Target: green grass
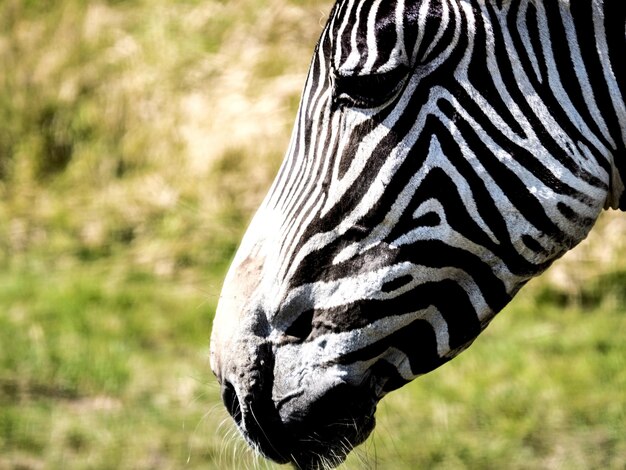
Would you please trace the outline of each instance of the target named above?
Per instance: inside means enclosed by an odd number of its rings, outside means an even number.
[[[3,346],[0,359],[0,456],[17,459],[22,453],[52,466],[59,466],[70,457],[75,467],[115,468],[117,463],[130,467],[161,440],[169,441],[169,432],[181,427],[180,433],[172,432],[172,447],[181,452],[188,440],[182,429],[187,420],[195,426],[209,406],[204,400],[209,392],[206,347],[210,315],[215,303],[193,285],[171,285],[146,272],[113,272],[104,264],[55,271],[14,270],[4,274],[0,280],[0,303],[5,314],[0,321],[0,341]],[[166,452],[166,462],[174,452]],[[133,446],[138,452],[128,452]],[[140,447],[143,440],[148,448]]]
[[[208,338],[221,281],[246,224],[268,186],[284,152],[311,52],[330,2],[319,5],[311,0],[105,1],[63,0],[49,5],[26,0],[0,2],[0,172],[0,469],[213,469],[278,468],[251,455],[232,428],[208,364]],[[390,395],[379,406],[377,432],[346,462],[345,469],[460,468],[574,468],[623,469],[626,465],[626,346],[623,340],[626,330],[626,221],[606,216],[586,243],[521,293],[469,350],[449,364]]]
[[[566,308],[531,298],[517,300],[467,352],[438,371],[419,379],[400,392],[381,408],[384,426],[380,433],[381,448],[392,450],[387,466],[396,468],[623,468],[626,463],[626,442],[623,437],[626,420],[626,399],[623,393],[626,382],[626,349],[619,333],[626,331],[623,303],[619,309],[594,309]]]
[[[207,364],[209,321],[215,306],[216,285],[205,291],[203,279],[183,274],[164,278],[149,272],[112,264],[110,259],[93,261],[50,272],[45,266],[12,268],[0,276],[0,384],[0,467],[17,468],[213,468],[254,468],[255,460],[229,437],[230,424],[221,425],[226,415],[219,403],[219,391]],[[488,329],[469,350],[450,363],[385,398],[379,408],[376,434],[346,463],[346,468],[534,468],[622,468],[626,463],[626,440],[623,435],[626,418],[626,346],[622,338],[626,325],[623,283],[613,284],[601,301],[583,306],[563,302],[563,294],[538,283],[522,294]],[[206,285],[214,282],[207,274]]]

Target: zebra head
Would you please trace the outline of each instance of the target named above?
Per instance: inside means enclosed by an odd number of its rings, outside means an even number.
[[[624,205],[622,177],[626,138],[625,12],[620,0],[339,0],[332,10],[314,54],[288,152],[276,180],[249,227],[225,281],[212,332],[211,365],[221,384],[225,403],[245,438],[265,456],[304,468],[337,464],[373,430],[376,403],[386,394],[451,359],[468,346],[524,284],[585,237],[603,208]]]

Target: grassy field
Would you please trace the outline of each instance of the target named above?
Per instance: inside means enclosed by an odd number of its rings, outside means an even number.
[[[221,281],[245,225],[270,182],[285,149],[311,52],[330,4],[307,0],[109,1],[64,0],[47,4],[25,0],[0,1],[0,237],[0,469],[213,469],[278,468],[252,456],[236,436],[219,399],[219,390],[208,366],[208,337]],[[625,469],[626,461],[626,217],[607,213],[589,239],[540,279],[530,284],[466,354],[386,398],[379,408],[377,432],[346,462],[345,469],[502,468]]]

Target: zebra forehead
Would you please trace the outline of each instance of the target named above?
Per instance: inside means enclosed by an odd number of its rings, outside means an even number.
[[[449,43],[444,36],[450,25],[471,21],[471,16],[487,14],[485,8],[489,5],[492,9],[506,12],[514,1],[508,0],[473,2],[469,0],[405,0],[362,2],[351,0],[344,0],[337,3],[331,15],[329,30],[333,49],[332,64],[336,72],[345,75],[363,75],[388,72],[402,65],[408,66],[431,59],[438,45]],[[528,7],[528,3],[534,4],[534,0],[517,0],[524,12]],[[463,11],[467,19],[463,19]]]
[[[417,48],[418,36],[424,36],[427,17],[438,17],[447,14],[448,8],[439,1],[386,1],[378,0],[370,3],[349,1],[339,2],[334,10],[329,31],[333,41],[333,66],[338,73],[347,75],[357,74],[383,73],[402,65],[409,65],[413,53]]]

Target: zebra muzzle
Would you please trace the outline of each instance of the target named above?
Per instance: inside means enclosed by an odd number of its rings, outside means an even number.
[[[233,344],[231,351],[240,351],[222,358],[222,368],[218,376],[222,389],[222,400],[242,435],[249,444],[264,456],[279,463],[291,463],[300,469],[328,468],[340,464],[352,448],[364,441],[375,427],[374,415],[377,402],[369,385],[355,386],[332,379],[332,374],[315,375],[308,380],[302,392],[291,394],[285,399],[285,376],[294,376],[288,364],[275,362],[277,358],[270,343],[259,337],[248,338],[244,341]]]

